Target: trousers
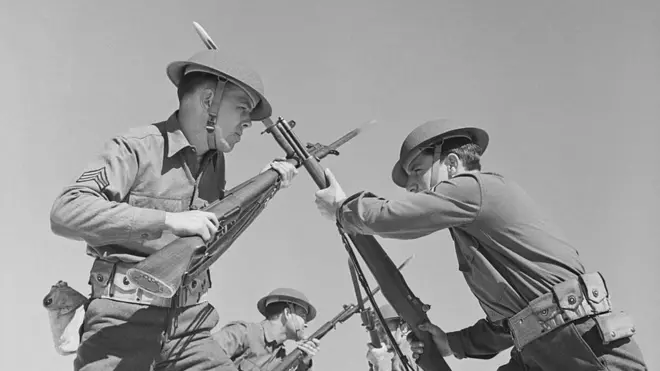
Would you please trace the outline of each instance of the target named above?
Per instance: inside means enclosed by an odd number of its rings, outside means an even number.
[[[219,321],[219,317],[214,307],[208,301],[182,308],[166,308],[115,301],[108,299],[93,299],[88,305],[81,331],[81,341],[74,363],[74,371],[108,371],[112,370],[187,371],[198,371],[207,370],[222,371],[235,369],[230,359],[211,336],[211,331]]]
[[[647,370],[640,347],[632,337],[620,339],[608,344],[603,344],[602,338],[596,326],[596,321],[591,317],[586,317],[556,329],[529,343],[519,352],[514,348],[511,353],[511,359],[508,363],[498,368],[498,371],[579,371],[583,370],[632,371],[642,371]]]

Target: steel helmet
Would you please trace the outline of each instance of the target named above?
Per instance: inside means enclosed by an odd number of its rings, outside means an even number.
[[[283,302],[297,305],[303,307],[307,312],[307,316],[306,321],[308,322],[313,320],[316,316],[316,309],[309,301],[307,297],[301,292],[297,290],[289,288],[277,288],[259,300],[257,304],[257,308],[262,315],[266,316],[266,307],[270,304]]]
[[[203,72],[219,76],[236,85],[245,90],[248,95],[256,101],[256,105],[251,113],[251,120],[258,121],[268,118],[272,115],[272,107],[264,95],[264,85],[260,75],[245,62],[232,57],[227,53],[214,49],[199,51],[186,61],[178,61],[172,62],[167,66],[166,71],[167,75],[174,85],[178,87],[181,80],[185,74],[192,72]]]
[[[489,142],[489,136],[485,130],[473,127],[463,127],[447,119],[436,119],[438,120],[429,121],[415,128],[406,138],[401,146],[399,159],[395,164],[392,170],[392,179],[397,186],[405,188],[408,179],[408,175],[405,169],[419,152],[419,150],[436,146],[443,143],[446,140],[456,138],[465,138],[476,144],[485,152]]]
[[[382,315],[384,320],[393,319],[400,319],[400,315],[396,312],[392,306],[388,304],[381,306],[379,309]]]

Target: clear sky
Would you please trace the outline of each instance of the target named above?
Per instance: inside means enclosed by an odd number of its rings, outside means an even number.
[[[71,370],[72,357],[57,356],[52,346],[46,314],[40,303],[52,284],[61,279],[85,294],[91,259],[85,255],[84,244],[57,237],[49,231],[49,211],[56,194],[79,173],[107,139],[130,128],[165,120],[177,107],[175,90],[164,73],[167,62],[185,59],[203,47],[191,24],[199,21],[221,47],[236,51],[261,71],[275,115],[298,121],[297,134],[306,141],[331,141],[364,122],[375,118],[380,124],[343,148],[340,156],[326,161],[348,194],[365,189],[393,199],[403,194],[390,180],[390,171],[404,137],[416,126],[429,119],[446,117],[488,129],[492,140],[484,159],[484,168],[518,181],[559,223],[582,256],[588,270],[604,273],[616,308],[630,312],[637,323],[639,340],[651,369],[660,366],[654,335],[660,333],[658,314],[657,231],[659,220],[658,124],[660,117],[660,3],[656,1],[528,1],[522,0],[480,1],[248,1],[4,1],[0,21],[4,174],[1,184],[3,252],[1,264],[4,320],[0,364],[4,370]],[[314,204],[315,183],[302,171],[291,188],[281,191],[255,223],[213,268],[210,300],[220,313],[221,324],[234,320],[260,321],[255,302],[274,287],[289,286],[303,290],[318,308],[318,317],[309,327],[313,331],[355,300],[347,266],[347,256],[334,226],[319,215]],[[432,307],[429,317],[448,332],[470,325],[484,316],[457,268],[455,252],[447,231],[414,241],[379,240],[397,264],[414,252],[416,256],[404,272],[412,291]],[[368,337],[356,316],[326,336],[314,364],[317,371],[366,369],[365,351]],[[233,186],[256,174],[269,160],[282,154],[270,136],[260,135],[262,124],[256,123],[228,158],[228,185]],[[447,360],[454,370],[494,369],[508,359],[508,351],[489,361]]]

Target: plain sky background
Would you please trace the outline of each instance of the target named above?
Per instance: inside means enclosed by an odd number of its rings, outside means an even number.
[[[0,19],[3,136],[2,223],[2,340],[0,366],[3,370],[70,370],[73,359],[54,353],[42,299],[54,282],[61,279],[87,295],[90,260],[82,244],[52,235],[48,216],[54,198],[66,183],[74,180],[107,139],[130,128],[164,120],[177,108],[176,91],[165,75],[165,66],[204,48],[191,24],[200,21],[218,45],[237,52],[261,72],[275,115],[298,121],[297,133],[304,141],[328,143],[366,121],[377,119],[379,124],[342,148],[341,156],[325,160],[348,194],[365,189],[393,199],[404,194],[389,179],[403,139],[414,127],[430,119],[446,117],[488,129],[492,141],[483,161],[485,170],[496,171],[520,183],[552,215],[581,254],[587,269],[605,274],[616,309],[631,312],[637,324],[637,335],[651,370],[660,365],[655,336],[660,332],[658,313],[660,276],[657,272],[659,184],[657,137],[660,118],[660,1],[533,1],[525,0],[477,1],[250,1],[3,1]],[[334,225],[321,217],[314,206],[315,185],[303,170],[291,188],[281,191],[259,218],[213,268],[210,300],[220,312],[221,324],[240,319],[258,322],[257,300],[275,287],[290,286],[305,291],[320,313],[309,329],[314,330],[355,300],[347,266],[347,256]],[[397,264],[414,252],[416,256],[403,273],[414,292],[431,307],[430,318],[448,332],[468,326],[484,316],[457,268],[455,252],[447,231],[414,241],[379,240]],[[314,370],[367,370],[365,355],[368,338],[357,315],[324,337]],[[257,122],[228,157],[228,186],[234,186],[259,172],[266,162],[282,153],[270,136],[260,135],[263,125]],[[491,370],[508,361],[508,351],[489,361],[447,359],[454,370]]]

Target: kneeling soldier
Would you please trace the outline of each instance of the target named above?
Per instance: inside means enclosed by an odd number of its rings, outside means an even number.
[[[306,354],[298,363],[296,371],[302,371],[309,370],[312,365],[312,357],[318,352],[319,339],[305,340],[304,332],[308,322],[312,321],[316,315],[316,310],[304,294],[296,290],[288,288],[280,288],[274,290],[257,302],[257,309],[266,318],[258,323],[250,323],[242,321],[231,322],[213,335],[215,339],[234,363],[238,371],[259,370],[265,371],[271,370],[278,365],[287,354],[283,344],[287,340],[297,341],[297,347]]]

